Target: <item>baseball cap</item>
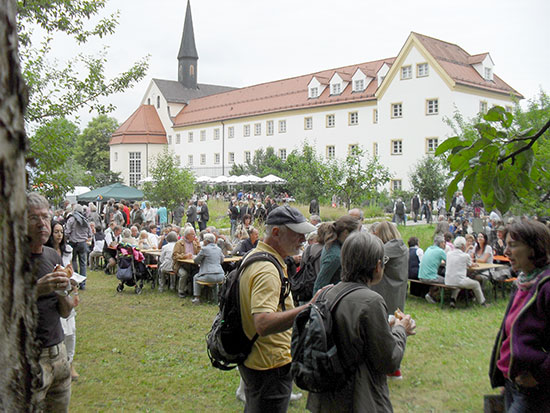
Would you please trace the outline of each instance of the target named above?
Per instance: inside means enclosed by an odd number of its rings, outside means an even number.
[[[305,234],[316,230],[316,227],[309,223],[298,209],[288,206],[279,206],[270,212],[265,223],[268,225],[284,225],[286,226],[296,233]]]

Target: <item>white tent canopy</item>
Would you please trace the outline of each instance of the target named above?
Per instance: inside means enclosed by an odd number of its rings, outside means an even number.
[[[222,184],[233,185],[252,184],[259,185],[282,184],[286,183],[286,180],[283,179],[272,174],[270,174],[263,178],[253,175],[226,176],[222,175],[217,177],[213,177],[201,176],[196,179],[196,183],[207,184]]]

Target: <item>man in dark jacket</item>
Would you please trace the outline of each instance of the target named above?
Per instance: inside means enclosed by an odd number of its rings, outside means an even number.
[[[187,222],[191,224],[195,230],[196,232],[196,227],[195,223],[197,220],[197,209],[193,201],[191,200],[190,199],[188,206],[188,208],[186,212],[187,218]]]
[[[206,229],[208,221],[209,221],[209,212],[207,204],[207,202],[202,199],[198,201],[198,219],[199,231],[202,231]]]
[[[65,233],[70,244],[73,249],[72,265],[75,271],[86,278],[87,271],[86,270],[88,250],[87,241],[92,239],[92,232],[88,221],[83,214],[83,210],[81,205],[76,205],[74,211],[68,219],[65,229]],[[80,289],[85,289],[85,280],[80,285]]]

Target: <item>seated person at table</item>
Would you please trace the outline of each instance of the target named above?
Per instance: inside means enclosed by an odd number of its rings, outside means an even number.
[[[144,249],[148,249],[152,248],[149,242],[149,235],[147,231],[143,230],[140,233],[138,243],[138,247],[143,250]]]
[[[501,225],[496,227],[496,237],[494,241],[492,246],[493,248],[494,255],[499,256],[504,256],[504,251],[506,248],[505,235],[505,230],[504,226]]]
[[[166,236],[165,239],[167,243],[163,246],[161,250],[161,254],[159,260],[159,272],[158,270],[159,281],[158,283],[160,292],[163,292],[165,288],[167,278],[169,278],[170,274],[173,270],[173,251],[177,241],[177,234],[173,232],[169,232]]]
[[[233,249],[233,245],[230,243],[225,235],[220,233],[220,231],[216,228],[212,226],[206,227],[206,231],[215,235],[216,239],[216,243],[225,255],[230,255]]]
[[[156,224],[152,223],[153,224],[150,224],[148,228],[149,230],[148,234],[149,244],[150,245],[152,249],[158,249],[159,243],[159,237],[157,234],[157,228]]]
[[[475,258],[476,262],[482,263],[486,263],[493,264],[493,251],[492,247],[488,243],[488,238],[486,234],[482,232],[480,232],[477,237],[477,244],[475,250]]]
[[[418,278],[421,280],[443,284],[445,281],[444,277],[438,274],[438,270],[440,265],[446,261],[446,255],[444,250],[445,246],[445,241],[443,236],[437,235],[439,236],[434,237],[434,244],[427,248],[420,263]],[[432,304],[436,304],[437,294],[440,288],[432,286],[429,292],[425,295],[425,299]]]
[[[194,297],[192,301],[193,304],[200,304],[201,285],[196,281],[213,282],[217,283],[224,280],[224,271],[221,265],[224,260],[224,256],[221,250],[215,243],[216,239],[214,234],[209,233],[204,234],[204,246],[194,258],[194,262],[200,265],[199,271],[193,278],[193,293]]]
[[[121,242],[124,243],[129,244],[133,246],[137,246],[138,242],[133,236],[132,238],[131,230],[127,228],[126,228],[122,230],[122,237]]]
[[[253,249],[257,246],[259,235],[258,229],[251,226],[248,230],[248,238],[242,240],[233,251],[232,254],[242,256],[246,254],[249,251]]]
[[[181,299],[191,294],[190,288],[191,286],[191,266],[178,260],[191,259],[200,252],[201,247],[193,227],[189,225],[183,231],[183,237],[178,241],[174,247],[173,256],[172,255],[174,271],[177,275],[179,279],[178,284],[178,295]],[[171,276],[170,283],[170,288],[175,289],[175,276],[173,281]]]
[[[479,282],[467,276],[467,271],[473,264],[472,258],[465,252],[466,248],[466,241],[464,237],[457,237],[454,241],[454,245],[455,249],[447,253],[445,279],[445,284],[459,287],[463,289],[469,289],[473,290],[477,301],[481,306],[486,306],[486,301]],[[451,307],[455,307],[459,290],[453,290],[451,296]]]
[[[103,252],[103,255],[107,263],[105,270],[105,274],[110,274],[110,269],[116,267],[116,249],[118,244],[121,240],[120,236],[122,231],[122,227],[115,225],[111,231],[105,233],[105,240]]]

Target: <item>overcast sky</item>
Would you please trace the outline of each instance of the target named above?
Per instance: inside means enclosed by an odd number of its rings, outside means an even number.
[[[199,55],[198,72],[199,83],[204,83],[241,87],[389,57],[396,57],[411,31],[434,37],[458,45],[471,54],[489,52],[495,64],[495,73],[527,98],[534,97],[541,88],[550,93],[550,22],[550,2],[546,0],[455,1],[435,0],[406,1],[398,0],[375,1],[361,0],[281,0],[268,2],[259,0],[192,0],[191,5],[197,50]],[[119,25],[114,35],[81,46],[79,51],[88,55],[108,45],[108,75],[122,72],[138,59],[150,54],[150,69],[145,79],[133,89],[109,99],[118,109],[110,115],[122,123],[136,110],[151,78],[177,80],[177,58],[187,4],[187,0],[111,0],[106,11],[120,11]],[[59,38],[52,54],[62,59],[75,53],[76,48]],[[96,114],[80,113],[82,128]]]

